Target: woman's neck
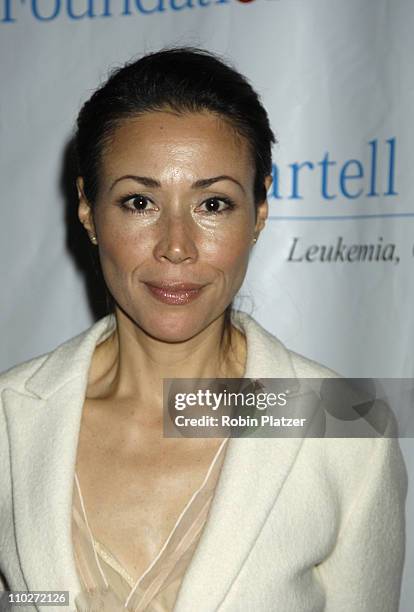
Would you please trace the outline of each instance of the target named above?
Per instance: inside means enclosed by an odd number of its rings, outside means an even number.
[[[223,323],[223,316],[217,319],[201,332],[185,342],[175,343],[162,342],[150,336],[127,317],[117,312],[117,326],[113,334],[96,347],[90,366],[86,398],[91,399],[101,399],[127,402],[140,407],[154,405],[162,405],[163,378],[240,378],[244,375],[247,352],[245,335],[236,326],[231,326],[231,339],[229,347],[225,351],[226,343],[220,343]]]

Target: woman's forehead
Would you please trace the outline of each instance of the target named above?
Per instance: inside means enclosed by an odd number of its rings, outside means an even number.
[[[212,142],[230,145],[237,148],[247,144],[246,139],[241,136],[226,117],[210,112],[176,113],[168,111],[153,111],[136,116],[124,118],[118,122],[112,133],[111,142],[115,144],[120,141],[150,141],[158,141],[162,142],[171,140],[176,143],[182,141],[208,143]]]
[[[252,162],[249,144],[246,139],[240,136],[226,120],[211,113],[188,113],[179,115],[167,112],[150,112],[140,116],[123,119],[114,130],[105,148],[102,162],[104,172],[132,171],[138,165],[144,170],[154,172],[171,172],[175,166],[177,172],[186,170],[188,174],[223,173],[231,171],[241,173],[247,179]]]

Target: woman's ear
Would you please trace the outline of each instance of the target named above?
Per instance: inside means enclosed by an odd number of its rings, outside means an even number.
[[[268,215],[269,211],[268,207],[267,194],[265,198],[261,203],[258,204],[257,208],[256,223],[255,232],[256,238],[260,232],[264,228]],[[266,195],[273,181],[272,175],[266,175],[264,182]]]
[[[78,207],[78,217],[80,221],[87,231],[91,240],[96,234],[93,218],[92,208],[88,200],[85,195],[84,190],[84,182],[83,177],[79,176],[76,180],[76,184],[77,188],[79,204]]]

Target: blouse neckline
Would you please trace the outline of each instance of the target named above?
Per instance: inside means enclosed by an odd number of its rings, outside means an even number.
[[[224,457],[224,450],[229,438],[224,438],[212,460],[201,484],[194,492],[183,508],[164,543],[157,554],[147,568],[139,578],[135,580],[106,546],[95,538],[90,526],[78,475],[75,470],[75,483],[77,496],[74,501],[73,508],[73,519],[77,524],[87,535],[88,543],[93,551],[94,568],[87,568],[86,574],[90,575],[95,573],[95,588],[110,589],[111,586],[104,569],[105,564],[110,566],[123,579],[130,589],[125,604],[125,608],[132,604],[132,610],[141,610],[141,602],[150,601],[163,588],[163,584],[168,582],[168,578],[174,568],[174,563],[178,563],[195,545],[201,534],[219,475],[219,468]],[[138,595],[140,589],[142,597]],[[84,585],[83,588],[91,588]]]

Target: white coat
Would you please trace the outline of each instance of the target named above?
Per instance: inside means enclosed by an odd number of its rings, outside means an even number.
[[[405,548],[405,500],[407,489],[407,476],[398,441],[392,438],[231,438],[205,528],[185,576],[174,608],[178,612],[397,612]],[[80,590],[73,554],[71,535],[72,494],[78,438],[90,362],[96,345],[110,335],[116,324],[115,315],[107,315],[82,333],[50,352],[14,367],[0,375],[1,402],[0,423],[0,570],[4,588],[15,590],[69,590],[72,611],[73,600]],[[291,351],[247,314],[234,310],[234,320],[247,336],[246,378],[333,377],[333,372]],[[21,609],[51,612],[51,606]]]

